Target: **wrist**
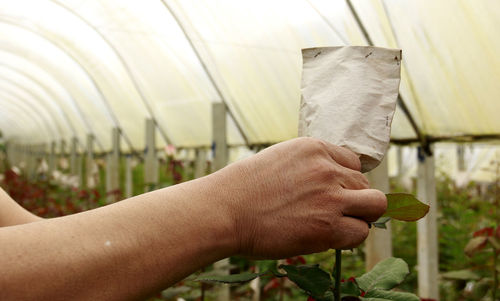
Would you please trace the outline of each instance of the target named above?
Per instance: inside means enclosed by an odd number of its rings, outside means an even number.
[[[200,220],[195,222],[200,222],[204,224],[202,237],[206,242],[206,248],[218,256],[214,260],[222,259],[239,253],[239,242],[236,230],[236,219],[234,205],[234,201],[231,195],[228,191],[226,185],[217,174],[213,174],[193,181],[193,184],[198,186],[199,195],[204,196],[194,201],[195,210],[200,210]]]

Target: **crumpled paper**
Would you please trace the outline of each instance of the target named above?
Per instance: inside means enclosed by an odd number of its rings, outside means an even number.
[[[368,46],[344,46],[340,47],[330,47],[303,49],[302,94],[299,121],[299,136],[306,136],[319,138],[334,144],[345,147],[360,155],[360,159],[362,166],[362,172],[367,172],[374,168],[382,161],[389,146],[391,125],[396,105],[400,80],[401,50],[383,48]]]

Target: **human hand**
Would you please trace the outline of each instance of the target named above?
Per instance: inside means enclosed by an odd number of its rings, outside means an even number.
[[[239,254],[263,258],[280,258],[323,251],[330,248],[345,249],[355,247],[365,240],[369,230],[367,222],[373,222],[385,212],[387,204],[385,195],[380,191],[368,188],[368,181],[360,172],[360,163],[357,155],[347,149],[313,138],[299,138],[274,145],[249,158],[228,166],[213,175],[219,193],[224,195],[232,220],[236,249]]]

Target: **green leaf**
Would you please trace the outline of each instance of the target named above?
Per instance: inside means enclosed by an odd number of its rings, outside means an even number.
[[[341,297],[352,296],[358,296],[362,293],[361,292],[357,284],[350,281],[344,281],[346,282],[341,282],[341,286],[340,284],[341,290]]]
[[[387,208],[386,213],[382,216],[386,217],[390,217],[394,219],[405,221],[415,221],[425,216],[429,210],[429,206],[423,203],[416,199],[413,195],[401,193],[396,193],[392,194],[386,194],[387,200]]]
[[[387,229],[386,223],[390,221],[392,219],[389,217],[381,217],[376,221],[372,223],[373,226],[378,228]]]
[[[381,299],[382,300],[403,301],[417,301],[421,300],[415,295],[410,293],[403,292],[399,292],[382,290],[373,290],[371,291],[366,293],[363,299],[361,300],[370,300],[374,298],[377,300]]]
[[[199,276],[194,281],[208,282],[229,283],[233,284],[238,283],[243,283],[248,282],[264,274],[265,273],[243,273],[241,274],[225,275],[203,274]]]
[[[446,279],[459,280],[478,280],[480,277],[476,274],[470,270],[465,269],[463,270],[459,270],[446,272],[441,274],[442,277]]]
[[[390,257],[380,262],[374,266],[372,270],[361,276],[356,279],[357,284],[363,291],[367,292],[378,289],[387,290],[391,289],[401,283],[404,279],[409,273],[409,269],[407,264],[403,260],[398,258]]]
[[[320,297],[324,296],[325,292],[332,286],[332,282],[329,274],[323,270],[317,265],[301,265],[297,266],[291,265],[281,265],[280,267],[286,271],[289,279],[295,283],[302,289],[314,297]]]

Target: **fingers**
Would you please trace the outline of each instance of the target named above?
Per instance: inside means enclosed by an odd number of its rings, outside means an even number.
[[[344,147],[340,147],[324,141],[325,146],[327,151],[334,161],[335,161],[342,166],[353,170],[360,171],[361,169],[361,164],[358,155],[348,149]]]
[[[361,172],[343,167],[339,167],[343,169],[342,170],[343,176],[338,178],[338,180],[343,188],[352,190],[356,190],[365,189],[369,188],[369,183],[367,179]]]
[[[387,200],[385,194],[378,190],[372,189],[353,190],[347,189],[342,190],[342,207],[341,209],[344,216],[354,217],[369,222],[374,222],[385,213],[387,206]]]
[[[367,237],[369,233],[369,228],[367,222],[356,218],[348,217],[342,217],[339,226],[342,230],[342,236],[335,240],[334,245],[330,248],[343,249],[351,249],[356,247],[362,243]]]

